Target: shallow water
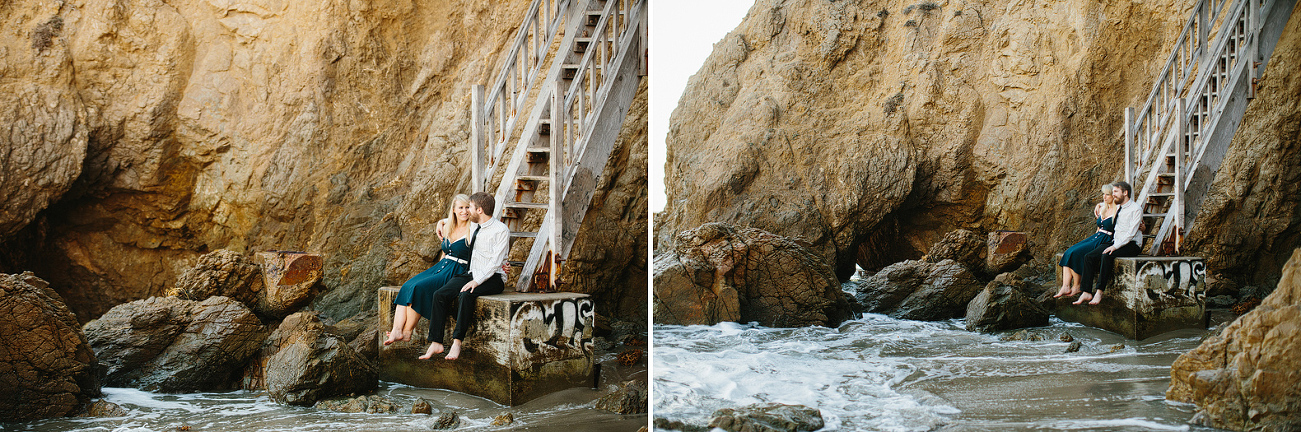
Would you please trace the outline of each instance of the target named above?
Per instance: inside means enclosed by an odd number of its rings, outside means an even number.
[[[1180,354],[1198,346],[1205,331],[1178,331],[1136,342],[1110,332],[1053,319],[1050,326],[1030,330],[1048,338],[1043,341],[1001,341],[999,336],[965,331],[962,319],[940,322],[907,321],[871,314],[835,328],[816,327],[784,329],[726,323],[710,326],[656,326],[654,330],[653,389],[655,416],[704,426],[714,410],[762,402],[800,404],[821,409],[828,431],[846,431],[1159,430],[1213,430],[1186,425],[1194,408],[1190,405],[1164,401],[1171,364]],[[1084,345],[1077,353],[1064,353],[1070,344],[1057,339],[1065,332]],[[1117,343],[1125,346],[1111,352]]]
[[[121,406],[129,412],[126,417],[106,418],[63,418],[24,423],[0,423],[0,431],[160,432],[181,430],[184,425],[195,431],[426,431],[442,412],[455,411],[462,422],[456,430],[495,431],[520,430],[567,432],[590,431],[635,431],[647,423],[647,415],[621,415],[593,408],[594,401],[608,390],[572,389],[554,393],[516,407],[507,407],[482,398],[445,390],[416,388],[394,383],[382,383],[376,394],[390,397],[404,404],[408,414],[345,413],[276,404],[261,392],[240,391],[224,393],[161,394],[126,388],[104,388],[104,399]],[[428,400],[433,407],[434,415],[409,414],[410,404],[418,397]],[[506,426],[490,426],[494,417],[508,411],[514,416],[514,423]]]

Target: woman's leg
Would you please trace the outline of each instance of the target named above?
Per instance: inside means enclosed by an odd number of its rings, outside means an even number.
[[[1081,276],[1073,269],[1068,269],[1071,275],[1072,284],[1067,295],[1072,297],[1081,293],[1080,282]]]
[[[400,340],[410,340],[414,328],[421,318],[420,314],[412,308],[408,307],[406,309],[406,316],[404,326],[402,327],[401,338]]]
[[[1072,277],[1075,273],[1068,267],[1062,265],[1062,277],[1063,283],[1058,293],[1053,296],[1055,298],[1059,298],[1070,294],[1072,283]]]
[[[383,342],[383,345],[389,345],[396,341],[405,339],[401,337],[401,331],[404,327],[407,316],[406,310],[410,312],[411,308],[405,305],[398,305],[394,313],[392,329],[386,334],[386,338]]]

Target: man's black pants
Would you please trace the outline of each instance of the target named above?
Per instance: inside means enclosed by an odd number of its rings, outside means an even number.
[[[1095,292],[1094,281],[1096,275],[1099,286],[1095,290],[1102,290],[1113,279],[1115,259],[1119,257],[1135,257],[1141,252],[1141,247],[1132,241],[1115,250],[1110,254],[1102,253],[1113,244],[1109,243],[1099,246],[1085,255],[1085,268],[1081,275],[1081,290],[1091,294]]]
[[[504,284],[500,274],[495,274],[470,291],[463,292],[459,291],[472,280],[471,275],[465,274],[452,277],[446,284],[434,293],[433,313],[430,317],[429,338],[431,342],[443,343],[447,312],[456,311],[456,325],[453,332],[453,339],[463,340],[467,331],[472,323],[476,301],[479,296],[499,294],[504,291]]]

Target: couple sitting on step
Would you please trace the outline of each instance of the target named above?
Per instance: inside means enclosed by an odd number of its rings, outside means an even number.
[[[453,361],[461,355],[463,340],[472,322],[476,300],[479,296],[498,294],[504,290],[505,262],[509,248],[509,230],[505,224],[492,218],[495,202],[494,197],[481,191],[468,197],[462,194],[455,196],[447,219],[439,221],[436,233],[441,239],[443,258],[432,267],[406,281],[394,301],[396,307],[392,327],[382,344],[389,345],[396,341],[410,340],[413,329],[422,316],[430,317],[428,338],[432,342],[421,359],[427,359],[445,351],[443,343],[445,324],[449,311],[455,311],[456,325],[453,332],[453,340],[445,358]]]
[[[1119,181],[1102,187],[1103,201],[1094,208],[1098,229],[1093,235],[1069,248],[1063,255],[1061,262],[1063,284],[1055,298],[1080,295],[1073,304],[1099,305],[1102,297],[1102,291],[1112,279],[1115,258],[1138,256],[1143,238],[1139,228],[1142,214],[1140,205],[1131,199],[1131,187],[1127,182]]]

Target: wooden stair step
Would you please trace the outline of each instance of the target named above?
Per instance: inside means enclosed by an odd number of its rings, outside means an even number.
[[[521,202],[512,202],[506,202],[504,206],[506,208],[536,209],[545,209],[549,208],[549,204],[545,203]]]
[[[541,181],[550,181],[550,176],[534,175],[521,175],[516,177],[518,180]]]
[[[1157,193],[1152,193],[1148,194],[1149,199],[1150,198],[1157,197],[1169,197],[1174,196],[1174,193],[1166,192],[1159,192]]]
[[[532,153],[550,153],[552,148],[548,147],[531,147],[526,150],[527,152]]]
[[[590,37],[577,37],[574,41],[574,52],[579,53],[583,53],[587,50],[594,38]]]
[[[549,119],[540,119],[538,126],[538,133],[541,135],[549,135],[550,133],[551,127]]]
[[[512,267],[522,267],[526,264],[525,263],[524,261],[508,261],[508,264]]]
[[[586,12],[586,25],[590,27],[598,24],[600,18],[603,14],[604,11],[596,10]],[[622,12],[615,11],[610,15],[615,16],[622,15]]]

